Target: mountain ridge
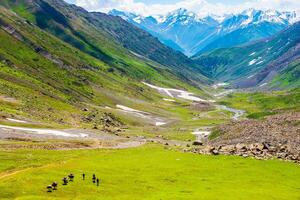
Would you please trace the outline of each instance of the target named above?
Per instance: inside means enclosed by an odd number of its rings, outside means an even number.
[[[265,11],[253,9],[249,9],[237,14],[227,14],[222,16],[212,15],[213,14],[200,17],[194,13],[182,8],[180,8],[165,15],[144,17],[144,16],[131,13],[114,10],[109,12],[110,15],[119,16],[125,20],[153,34],[163,42],[166,40],[171,40],[181,48],[185,54],[190,56],[199,53],[218,48],[235,46],[259,39],[271,36],[287,27],[289,25],[299,21],[299,11],[285,12],[281,12],[274,10],[267,10]],[[235,41],[233,40],[238,36],[239,40]],[[170,47],[179,50],[171,44]],[[223,44],[220,45],[220,41],[224,41]],[[232,41],[227,43],[228,38]]]
[[[297,22],[275,35],[271,37],[253,42],[246,45],[228,48],[219,49],[206,53],[197,55],[193,57],[200,65],[205,66],[206,75],[218,80],[232,82],[236,87],[247,88],[252,87],[277,89],[282,88],[297,87],[299,86],[300,72],[299,64],[300,60],[300,39],[299,35],[300,29],[300,22]]]

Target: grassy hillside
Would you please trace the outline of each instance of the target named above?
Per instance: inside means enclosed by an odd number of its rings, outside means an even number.
[[[300,60],[298,60],[290,64],[289,65],[286,69],[283,70],[281,74],[279,74],[272,80],[271,84],[274,85],[271,87],[288,88],[295,88],[300,86]]]
[[[33,3],[28,0],[14,0],[3,4],[42,29],[52,34],[76,48],[96,58],[100,59],[106,63],[122,69],[128,66],[126,58],[131,53],[127,50],[134,51],[137,56],[153,60],[177,74],[187,81],[196,80],[202,82],[208,81],[205,77],[201,75],[201,71],[195,63],[181,53],[174,51],[160,43],[158,40],[146,32],[128,23],[120,18],[100,13],[90,13],[81,8],[71,5],[59,0],[38,0]],[[130,73],[135,74],[132,69]],[[118,58],[118,61],[113,60]]]
[[[64,15],[45,1],[36,1],[41,4],[41,8],[28,7],[29,1],[2,1],[1,4],[12,9],[10,10],[0,6],[0,78],[1,86],[0,99],[0,111],[2,116],[19,116],[60,126],[89,126],[99,122],[104,112],[102,108],[106,106],[113,107],[117,104],[130,104],[139,101],[151,107],[150,102],[160,101],[163,97],[140,82],[145,81],[165,86],[190,90],[203,95],[202,91],[188,84],[192,84],[193,80],[182,74],[178,73],[173,65],[166,66],[131,52],[125,48],[107,32],[101,31],[91,23],[87,23],[87,19],[81,16],[71,16],[75,9],[72,5],[61,9],[67,9]],[[85,118],[90,115],[94,116],[91,121],[86,122]],[[200,73],[198,79],[205,81],[204,77]],[[72,12],[67,12],[70,8]]]

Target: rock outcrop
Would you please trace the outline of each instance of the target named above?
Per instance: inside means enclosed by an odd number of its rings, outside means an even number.
[[[217,155],[236,155],[244,157],[252,157],[256,159],[263,160],[278,158],[278,159],[292,161],[300,164],[300,155],[299,153],[295,153],[292,151],[290,146],[281,144],[262,143],[258,143],[248,144],[239,143],[235,145],[222,145],[212,146],[214,145],[198,146],[188,150],[194,153],[204,154]]]

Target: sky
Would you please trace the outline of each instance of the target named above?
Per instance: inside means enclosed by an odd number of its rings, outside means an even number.
[[[185,8],[191,11],[197,13],[200,17],[208,14],[222,15],[223,14],[237,13],[249,8],[253,8],[260,9],[264,10],[271,9],[282,11],[300,10],[300,0],[64,0],[77,5],[84,8],[89,11],[97,11],[106,13],[113,9],[136,13],[144,16],[155,15],[163,15],[179,8]]]

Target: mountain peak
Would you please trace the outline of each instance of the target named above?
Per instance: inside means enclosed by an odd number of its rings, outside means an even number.
[[[251,17],[252,17],[258,13],[259,12],[261,11],[259,10],[257,10],[253,8],[249,8],[247,9],[241,12],[243,13],[240,14],[245,15]]]

